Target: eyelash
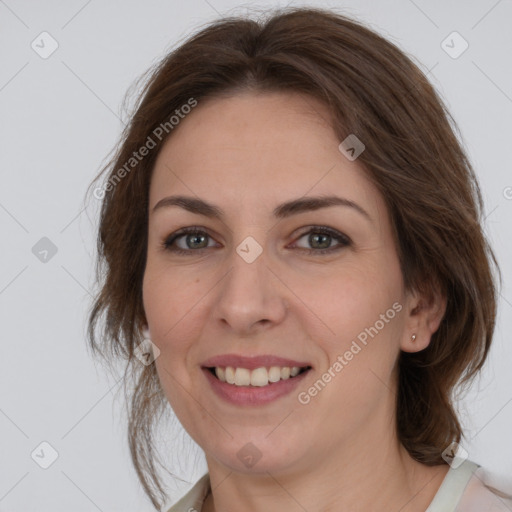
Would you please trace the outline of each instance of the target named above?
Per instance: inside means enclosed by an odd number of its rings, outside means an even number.
[[[345,235],[333,229],[323,226],[310,226],[309,230],[301,234],[297,239],[298,241],[306,235],[315,234],[324,234],[328,235],[340,243],[336,246],[325,249],[314,249],[298,248],[300,249],[308,254],[322,254],[331,253],[341,249],[352,244],[351,240]],[[184,228],[173,234],[161,243],[164,251],[168,251],[180,255],[190,255],[193,253],[199,253],[212,247],[206,247],[198,249],[181,249],[171,246],[179,239],[190,234],[195,235],[205,235],[211,239],[210,235],[205,231],[196,227],[192,227],[188,228]]]

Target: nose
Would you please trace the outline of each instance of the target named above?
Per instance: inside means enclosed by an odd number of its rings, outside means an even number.
[[[234,249],[229,262],[229,271],[219,284],[215,298],[214,318],[217,323],[221,323],[223,328],[229,328],[232,334],[240,337],[249,336],[283,321],[286,314],[286,299],[282,285],[268,266],[264,251],[255,261],[248,263]]]

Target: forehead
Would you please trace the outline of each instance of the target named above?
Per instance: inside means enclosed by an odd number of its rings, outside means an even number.
[[[182,120],[166,142],[161,152],[162,157],[170,156],[174,160],[185,160],[189,163],[199,160],[224,158],[251,157],[258,155],[262,161],[279,158],[294,160],[300,163],[305,156],[310,167],[320,155],[321,146],[328,147],[336,142],[329,120],[329,113],[325,106],[316,99],[297,94],[286,95],[282,93],[245,93],[231,97],[209,99],[199,103],[191,113]]]
[[[349,161],[338,149],[340,142],[332,129],[329,109],[315,98],[295,93],[245,93],[230,97],[209,99],[199,104],[178,125],[164,144],[156,161],[151,183],[150,204],[154,204],[168,192],[185,193],[215,200],[222,199],[235,205],[272,205],[283,200],[311,194],[326,194],[339,193],[350,199],[361,201],[381,214],[384,205],[379,193],[357,161]]]

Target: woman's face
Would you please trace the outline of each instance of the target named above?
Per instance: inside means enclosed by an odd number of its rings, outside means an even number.
[[[411,336],[406,322],[412,298],[405,292],[388,214],[383,199],[356,161],[350,161],[338,148],[340,143],[328,123],[328,110],[316,100],[296,94],[247,94],[200,103],[180,124],[161,150],[152,175],[149,203],[149,238],[143,288],[143,301],[151,338],[161,351],[155,362],[161,384],[174,411],[193,439],[204,449],[208,462],[236,471],[279,473],[325,463],[334,456],[360,457],[370,453],[392,428],[394,409],[393,368],[403,341]],[[192,228],[197,232],[187,235],[183,230]],[[323,203],[326,197],[339,199]]]

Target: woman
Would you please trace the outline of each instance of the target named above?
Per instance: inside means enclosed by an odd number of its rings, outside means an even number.
[[[423,74],[400,50],[367,28],[334,12],[316,9],[287,9],[262,22],[232,18],[212,24],[177,48],[155,68],[116,155],[107,167],[108,178],[93,194],[103,199],[98,243],[103,284],[90,315],[91,346],[109,360],[123,353],[136,383],[131,399],[129,433],[132,458],[145,490],[156,508],[166,496],[154,466],[153,425],[168,404],[205,454],[209,471],[171,511],[367,510],[437,511],[510,510],[507,494],[486,485],[482,469],[463,450],[462,432],[451,398],[456,385],[468,383],[482,367],[490,347],[496,315],[495,260],[480,226],[482,201],[475,175],[452,130],[448,112]],[[105,318],[102,346],[95,335],[101,317]]]

